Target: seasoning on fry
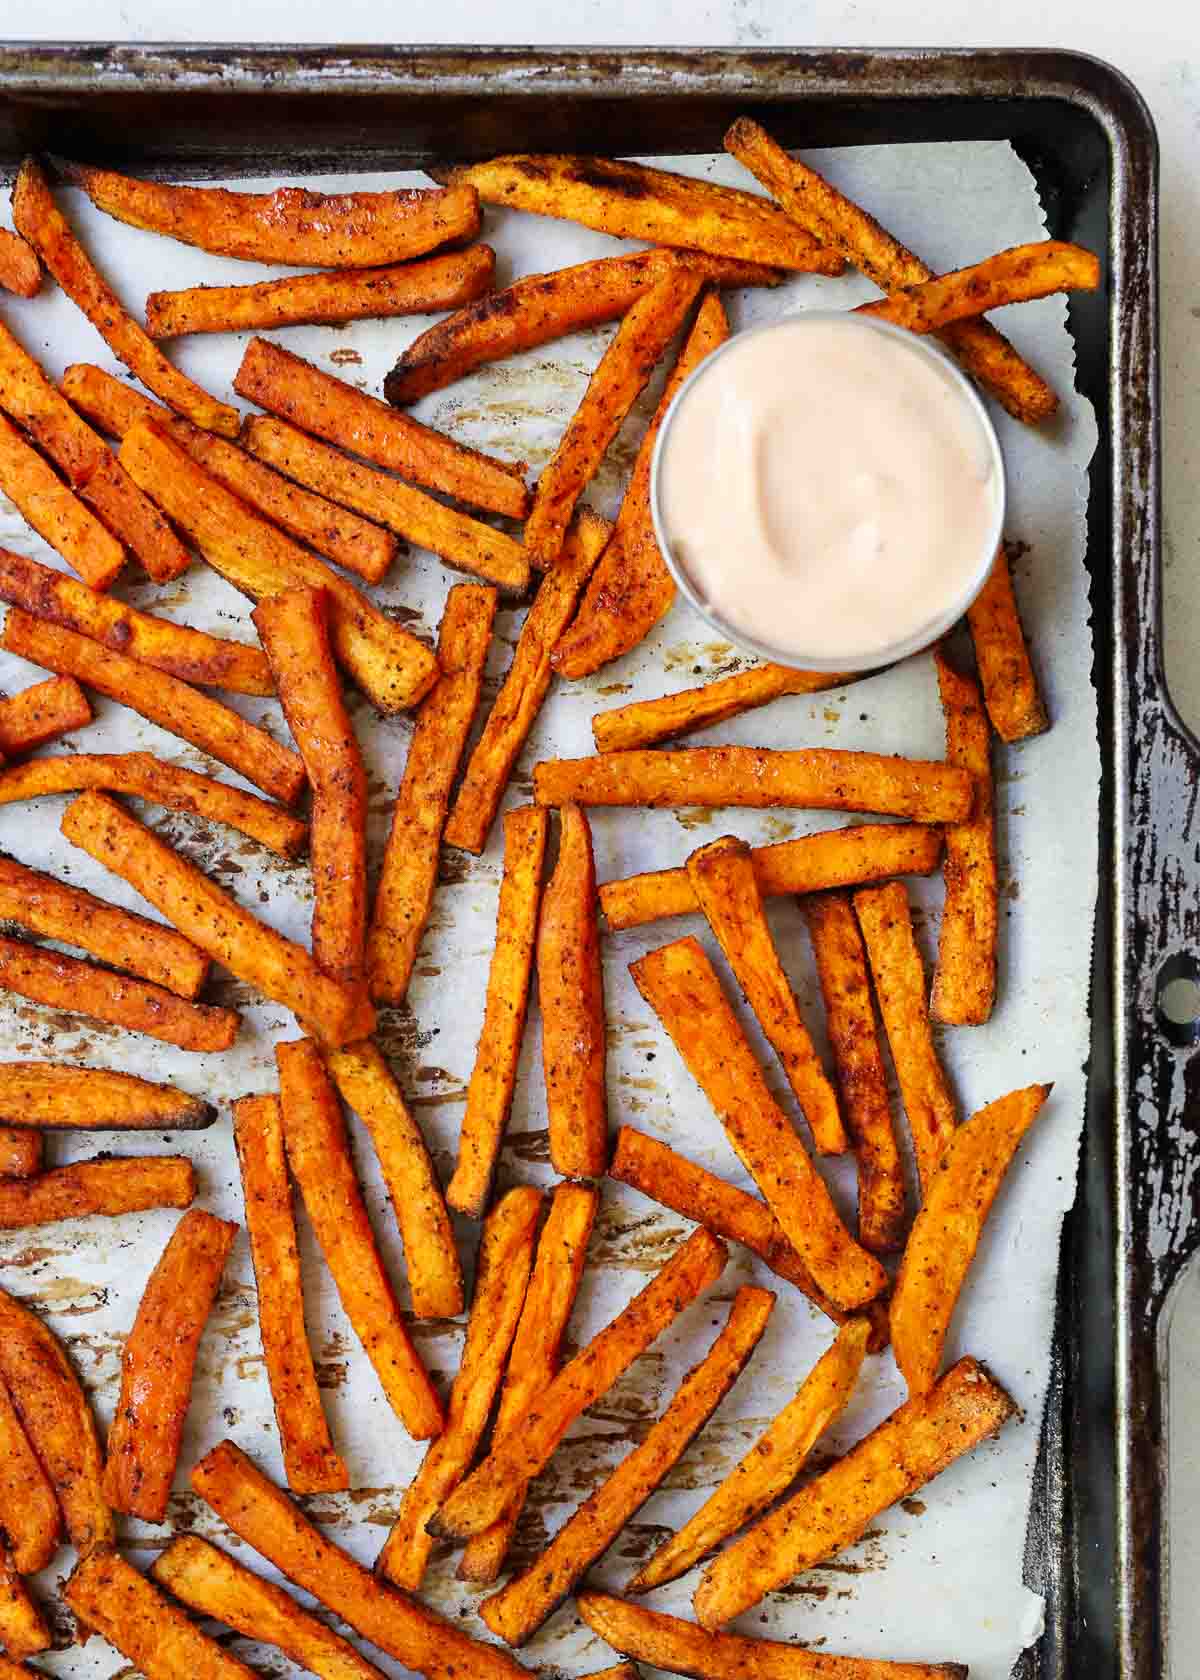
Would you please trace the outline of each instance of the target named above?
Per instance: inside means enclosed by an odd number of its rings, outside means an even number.
[[[31,245],[18,234],[6,229],[0,229],[0,286],[16,295],[28,298],[36,296],[41,287],[42,271],[36,254]]]
[[[7,417],[0,413],[0,488],[36,533],[61,555],[90,586],[100,591],[108,588],[122,570],[127,556],[119,541],[109,532]]]
[[[0,755],[9,760],[22,755],[73,730],[85,727],[93,720],[92,708],[84,692],[73,678],[53,677],[32,685],[11,696],[0,698]]]
[[[1077,245],[1049,239],[1006,249],[977,264],[892,291],[888,298],[859,306],[858,312],[871,315],[919,334],[934,332],[955,321],[976,317],[991,309],[1075,289],[1095,291],[1100,283],[1100,265],[1097,256]]]
[[[103,1158],[79,1161],[22,1178],[6,1177],[0,1179],[0,1229],[12,1230],[98,1215],[110,1217],[157,1208],[188,1208],[196,1193],[195,1169],[185,1156]]]
[[[215,1107],[168,1084],[152,1083],[132,1075],[104,1069],[33,1061],[0,1063],[0,1119],[7,1125],[31,1126],[48,1129],[161,1130],[200,1130],[212,1124],[216,1117]]]
[[[202,1632],[141,1573],[112,1548],[99,1549],[81,1559],[64,1586],[63,1597],[85,1629],[97,1631],[150,1680],[253,1680],[254,1672]]]
[[[27,1588],[16,1569],[7,1543],[0,1537],[0,1644],[15,1659],[31,1656],[50,1648],[52,1643],[50,1632],[43,1617],[31,1598]]]
[[[1011,744],[1045,732],[1050,725],[1022,628],[1015,597],[1008,551],[1001,545],[986,583],[967,613],[983,695],[991,723],[1000,739]]]
[[[652,745],[722,723],[785,695],[810,694],[841,686],[854,678],[834,673],[804,671],[776,665],[766,664],[660,698],[637,702],[594,714],[591,728],[598,753],[630,750]]]
[[[39,1462],[6,1387],[0,1381],[0,1526],[5,1534],[18,1575],[35,1575],[50,1563],[58,1547],[61,1528],[61,1514],[55,1492]]]
[[[970,770],[975,782],[975,803],[969,820],[947,827],[943,868],[946,891],[930,1005],[933,1018],[953,1025],[982,1024],[991,1017],[996,987],[996,955],[999,915],[993,780],[990,761],[990,732],[978,685],[952,667],[939,651],[934,656],[946,725],[947,760]]]

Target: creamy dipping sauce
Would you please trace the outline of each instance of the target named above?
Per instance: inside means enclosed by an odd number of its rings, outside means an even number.
[[[860,667],[911,651],[940,634],[965,610],[987,573],[1003,513],[1003,472],[993,434],[961,376],[912,336],[853,315],[804,315],[737,336],[700,369],[683,390],[660,437],[656,469],[656,508],[660,531],[675,567],[698,605],[784,663]]]

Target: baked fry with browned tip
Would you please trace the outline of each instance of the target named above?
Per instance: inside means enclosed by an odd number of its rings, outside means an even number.
[[[77,1564],[62,1592],[83,1629],[98,1632],[150,1680],[253,1680],[254,1672],[199,1629],[140,1572],[111,1547],[94,1551]]]
[[[188,1208],[197,1192],[194,1166],[185,1156],[102,1158],[79,1161],[23,1177],[0,1177],[0,1229],[12,1230],[99,1215],[110,1217],[157,1208]]]
[[[153,1083],[132,1075],[106,1069],[32,1061],[0,1063],[0,1121],[7,1125],[28,1126],[54,1131],[65,1129],[125,1130],[195,1130],[209,1127],[216,1118],[216,1108],[168,1084]]]
[[[85,727],[93,720],[93,711],[86,695],[74,678],[53,677],[31,685],[11,696],[0,698],[0,755],[7,759],[19,757],[73,730]]]
[[[855,679],[842,674],[804,671],[777,665],[765,664],[708,683],[654,699],[634,702],[593,715],[592,730],[597,752],[624,751],[649,746],[725,722],[784,695],[811,694],[841,686]]]
[[[988,578],[967,614],[983,696],[993,728],[1002,741],[1011,744],[1045,732],[1051,726],[1018,612],[1008,550],[1001,545]]]
[[[968,821],[947,826],[943,867],[945,895],[930,1005],[934,1019],[953,1025],[983,1024],[990,1018],[995,1000],[999,899],[995,822],[995,796],[990,757],[990,729],[977,683],[955,669],[937,649],[934,658],[945,721],[948,761],[969,769],[975,784],[974,806]]]
[[[18,1575],[35,1575],[50,1563],[59,1545],[62,1521],[56,1494],[33,1449],[7,1388],[0,1380],[0,1522]]]
[[[1071,290],[1095,291],[1100,283],[1100,263],[1093,253],[1077,245],[1050,239],[1009,248],[976,264],[892,292],[887,298],[858,306],[858,311],[920,334],[934,332],[955,321],[977,317],[991,309]]]
[[[30,527],[76,571],[90,587],[104,591],[114,582],[125,565],[125,549],[6,415],[0,412],[0,490],[17,509]]]

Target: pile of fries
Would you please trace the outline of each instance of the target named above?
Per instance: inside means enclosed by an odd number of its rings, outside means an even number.
[[[944,1368],[949,1323],[1005,1172],[1051,1089],[1026,1084],[962,1119],[932,1029],[986,1023],[995,1002],[999,928],[991,735],[1016,743],[1048,726],[1003,550],[969,621],[976,668],[935,647],[947,750],[938,762],[820,748],[663,745],[789,695],[815,693],[847,679],[772,666],[594,715],[595,756],[536,765],[532,802],[506,809],[495,939],[456,1164],[445,1191],[376,1033],[376,1009],[404,1003],[433,907],[443,846],[482,853],[551,684],[584,678],[643,641],[674,600],[649,517],[649,456],[674,390],[729,333],[720,290],[859,268],[885,293],[868,311],[941,341],[1013,416],[1034,425],[1055,412],[1056,394],[984,317],[985,309],[1100,282],[1094,255],[1050,240],[936,276],[861,209],[744,118],[725,142],[769,196],[603,158],[510,156],[455,170],[438,188],[325,196],[289,186],[267,195],[150,183],[82,165],[66,173],[109,216],[220,255],[319,270],[258,284],[151,293],[141,326],[93,264],[37,159],[22,166],[0,250],[0,286],[32,298],[46,269],[150,395],[86,363],[55,383],[0,322],[0,488],[69,570],[0,551],[1,645],[51,675],[0,705],[0,804],[70,793],[61,832],[158,912],[153,920],[2,856],[0,990],[194,1052],[225,1053],[241,1029],[239,1012],[204,1001],[213,962],[294,1016],[301,1034],[276,1043],[277,1090],[235,1102],[233,1124],[266,1363],[289,1492],[301,1496],[349,1489],[353,1476],[324,1413],[307,1334],[292,1196],[297,1188],[344,1309],[401,1428],[428,1447],[371,1574],[320,1531],[230,1440],[195,1466],[190,1485],[235,1536],[367,1643],[424,1676],[519,1680],[518,1648],[573,1594],[576,1613],[620,1656],[707,1680],[920,1680],[967,1673],[962,1664],[832,1656],[723,1631],[767,1594],[855,1543],[875,1517],[1000,1429],[1017,1405],[973,1356]],[[53,1640],[29,1581],[69,1542],[78,1558],[62,1592],[83,1637],[98,1631],[151,1680],[250,1674],[186,1612],[268,1643],[318,1675],[378,1674],[338,1630],[206,1539],[176,1534],[144,1574],[118,1551],[118,1515],[165,1522],[203,1334],[238,1227],[195,1206],[197,1174],[182,1153],[46,1164],[44,1141],[62,1128],[182,1133],[217,1121],[213,1105],[174,1086],[69,1061],[0,1064],[0,1229],[165,1207],[182,1210],[124,1343],[120,1400],[104,1444],[73,1363],[38,1315],[0,1290],[0,1669],[12,1675]],[[533,1561],[480,1603],[493,1644],[443,1620],[417,1598],[435,1543],[460,1545],[459,1579],[496,1588],[530,1487],[570,1429],[722,1275],[732,1243],[759,1256],[774,1287],[739,1287],[711,1345],[639,1441]],[[799,1288],[834,1325],[831,1344],[736,1467],[613,1597],[578,1589],[748,1369],[783,1287]],[[760,1192],[752,1195],[628,1125],[611,1138],[602,949],[605,933],[699,911],[712,939],[671,938],[630,965],[636,982]],[[539,481],[404,414],[406,405],[512,353],[612,320],[620,323]],[[245,416],[180,373],[159,346],[182,336],[452,311],[407,347],[376,397],[255,336],[231,385],[262,412]],[[890,818],[756,848],[724,835],[673,868],[597,883],[587,807],[800,807]],[[607,1177],[696,1222],[693,1231],[610,1323],[567,1357],[570,1323]],[[312,871],[312,939],[287,940],[131,811],[127,796],[228,827]],[[523,279],[498,292],[481,204],[561,217],[650,247]],[[536,969],[553,1187],[495,1189]],[[375,897],[367,892],[367,782],[345,684],[384,714],[416,710]],[[204,562],[255,604],[232,642],[127,604],[109,590],[136,567],[160,587]],[[432,649],[371,600],[404,542],[433,551],[458,572]],[[88,753],[92,692],[134,710],[257,787],[257,794],[142,752]],[[905,1404],[828,1468],[803,1478],[813,1451],[889,1344],[909,1391]],[[581,499],[632,406],[675,341],[679,350],[612,525]],[[818,969],[832,1063],[825,1066],[779,956],[764,903],[798,894]],[[372,1140],[404,1245],[411,1314],[402,1313],[350,1154],[344,1105]],[[530,601],[508,671],[469,752],[500,596]],[[467,1312],[461,1362],[447,1393],[430,1375],[409,1324]],[[926,977],[904,879],[942,869],[946,890],[935,971]],[[761,1028],[805,1127],[797,1130],[728,996],[732,979]],[[631,1602],[703,1563],[690,1623]],[[813,1157],[849,1155],[857,1169],[858,1229],[849,1229]],[[218,699],[219,692],[278,699],[289,745]],[[481,1222],[470,1309],[450,1210]],[[907,1138],[888,1092],[879,1022],[894,1066]],[[920,1188],[915,1217],[904,1162],[910,1148]]]

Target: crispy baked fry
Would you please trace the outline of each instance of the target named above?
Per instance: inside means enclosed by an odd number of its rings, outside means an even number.
[[[73,678],[53,677],[32,685],[12,696],[0,698],[0,755],[9,759],[20,756],[72,730],[84,727],[94,719],[91,705],[79,684]]]
[[[459,1367],[451,1390],[445,1428],[428,1449],[416,1476],[406,1489],[397,1518],[377,1559],[376,1571],[399,1586],[415,1592],[420,1587],[434,1543],[424,1524],[466,1475],[482,1437],[501,1380],[527,1290],[542,1199],[541,1192],[527,1185],[510,1189],[488,1214],[483,1226],[474,1295]]]
[[[371,995],[376,1001],[396,1004],[404,999],[431,908],[437,879],[441,840],[454,779],[478,703],[497,605],[495,590],[474,585],[456,585],[449,591],[439,631],[437,658],[442,675],[420,706],[409,748],[403,777],[396,796],[367,939],[367,963]]]
[[[382,712],[393,713],[416,703],[436,680],[437,664],[431,652],[411,634],[386,617],[349,582],[256,513],[161,430],[140,421],[127,432],[119,455],[130,474],[194,540],[204,560],[242,592],[256,601],[296,586],[323,587],[330,595],[330,629],[336,655],[362,691]]]
[[[219,687],[238,693],[266,696],[274,693],[269,667],[259,647],[228,641],[140,611],[28,557],[0,548],[0,598],[35,618],[86,636],[118,655],[124,655],[195,685]]]
[[[428,488],[448,493],[471,505],[519,519],[525,516],[529,501],[521,464],[512,465],[458,444],[449,437],[396,412],[388,404],[327,373],[272,342],[256,337],[249,342],[233,384],[242,397],[307,431]]]
[[[654,449],[665,414],[682,383],[709,353],[728,338],[729,328],[724,306],[714,290],[704,295],[653,417],[641,441],[612,536],[592,576],[579,610],[569,628],[560,636],[551,656],[554,667],[563,677],[580,678],[639,644],[669,609],[675,598],[675,585],[658,548],[650,508],[650,470]]]
[[[646,1609],[605,1594],[590,1592],[578,1596],[577,1608],[585,1623],[615,1649],[626,1651],[648,1664],[699,1680],[967,1680],[967,1666],[953,1663],[895,1662],[822,1653],[791,1643],[709,1632],[685,1620]]]
[[[47,1566],[57,1550],[61,1529],[61,1514],[55,1492],[41,1466],[5,1385],[0,1381],[0,1522],[18,1574],[32,1576]]]
[[[955,1103],[933,1041],[926,1001],[927,993],[923,964],[915,939],[906,887],[898,881],[878,887],[864,888],[854,894],[853,903],[863,937],[914,1148],[922,1192],[926,1192],[958,1124]]]
[[[64,395],[108,434],[122,438],[140,419],[154,422],[199,465],[276,525],[333,561],[373,583],[382,580],[395,556],[398,543],[391,534],[282,476],[234,443],[192,424],[91,364],[74,364],[66,369],[61,383]]]
[[[570,529],[557,563],[542,581],[524,621],[511,664],[469,762],[444,834],[445,843],[479,854],[483,850],[513,768],[548,693],[552,675],[550,654],[612,529],[605,521],[585,508]]]
[[[404,261],[451,241],[473,238],[479,227],[478,197],[470,189],[401,189],[328,195],[292,185],[264,194],[145,181],[89,165],[67,165],[68,178],[81,187],[99,209],[119,220],[219,255],[262,263],[337,268],[357,268]]]
[[[800,904],[808,927],[826,1011],[827,1036],[832,1051],[842,1106],[857,1161],[859,1241],[874,1253],[890,1252],[902,1245],[906,1202],[904,1177],[875,1021],[863,942],[849,897],[842,892],[803,897]]]
[[[272,329],[303,324],[338,324],[350,321],[432,313],[461,307],[491,290],[496,255],[489,245],[477,245],[403,265],[307,274],[249,285],[200,287],[149,293],[146,302],[146,327],[151,338],[159,341],[187,334]]]
[[[1095,291],[1101,282],[1099,258],[1078,245],[1049,239],[1006,249],[974,265],[893,292],[887,298],[859,306],[858,312],[877,317],[919,334],[934,332],[954,321],[976,317],[991,309],[1075,289]]]
[[[336,1045],[365,1030],[360,998],[352,991],[319,972],[308,951],[283,937],[245,910],[187,860],[103,793],[88,791],[73,802],[62,817],[62,833],[101,863],[128,882],[186,937],[229,970],[293,1012],[325,1042]]]
[[[408,1109],[387,1062],[374,1042],[366,1039],[326,1055],[327,1064],[343,1101],[358,1114],[374,1145],[402,1237],[413,1312],[417,1318],[452,1318],[463,1311],[463,1278],[451,1222],[424,1137]]]
[[[647,1434],[561,1528],[528,1570],[483,1602],[479,1613],[490,1629],[513,1646],[521,1646],[548,1617],[663,1480],[733,1386],[757,1346],[774,1305],[773,1293],[746,1285],[737,1291],[726,1323],[704,1358],[690,1371]]]
[[[28,298],[35,296],[41,288],[42,272],[36,252],[24,238],[8,229],[0,229],[0,286],[16,295]]]
[[[284,1137],[287,1159],[347,1315],[375,1370],[389,1402],[414,1439],[428,1439],[440,1432],[444,1421],[441,1403],[407,1331],[393,1289],[379,1255],[349,1151],[344,1118],[319,1053],[310,1039],[276,1044]]]
[[[429,1523],[434,1533],[452,1537],[468,1537],[480,1533],[523,1501],[526,1485],[545,1466],[572,1421],[598,1399],[691,1301],[719,1277],[729,1257],[723,1244],[699,1227],[620,1314],[603,1329],[537,1394],[522,1420],[492,1445],[489,1455],[457,1489]]]
[[[198,1053],[228,1050],[236,1038],[241,1019],[236,1011],[187,1001],[166,989],[21,940],[0,937],[0,991],[12,992],[53,1009],[88,1016]]]
[[[937,867],[942,847],[941,830],[913,823],[866,824],[829,830],[750,850],[760,892],[764,897],[803,894],[906,874],[928,874]],[[600,906],[612,930],[636,927],[656,919],[695,912],[699,906],[685,866],[613,880],[599,885]],[[0,797],[4,778],[0,774]]]
[[[510,1353],[494,1427],[494,1437],[498,1442],[510,1429],[519,1428],[538,1395],[547,1387],[558,1369],[561,1344],[584,1271],[589,1238],[599,1204],[599,1192],[595,1187],[560,1181],[554,1189]],[[524,1501],[524,1494],[504,1515],[468,1541],[457,1570],[460,1579],[488,1585],[497,1579]]]
[[[217,1116],[215,1107],[168,1084],[152,1083],[132,1075],[103,1069],[34,1061],[0,1063],[0,1118],[6,1125],[31,1126],[53,1131],[64,1129],[141,1130],[198,1130],[211,1125]]]
[[[254,1672],[197,1628],[174,1604],[164,1597],[148,1579],[110,1547],[94,1551],[77,1564],[63,1590],[63,1597],[85,1628],[99,1632],[149,1680],[251,1680]]]
[[[594,714],[591,728],[597,752],[625,751],[648,746],[724,722],[785,695],[817,693],[856,679],[838,674],[805,671],[767,664],[712,682],[647,701],[642,701]]]
[[[102,1489],[102,1459],[94,1420],[85,1394],[61,1344],[42,1320],[8,1293],[0,1289],[0,1379],[6,1387],[36,1457],[54,1489],[69,1538],[82,1554],[115,1542],[114,1520]]]
[[[585,395],[565,429],[554,454],[539,477],[524,533],[526,551],[534,564],[546,569],[558,559],[577,500],[590,482],[629,411],[696,300],[703,284],[698,273],[682,262],[630,308],[590,378]]]
[[[216,1619],[244,1636],[273,1645],[303,1669],[325,1680],[381,1680],[381,1673],[346,1640],[298,1604],[288,1592],[257,1575],[223,1551],[198,1536],[185,1534],[175,1537],[155,1561],[149,1573],[177,1599],[199,1615]]]
[[[999,915],[993,781],[990,760],[990,732],[978,685],[952,667],[938,650],[934,659],[945,718],[948,761],[969,769],[975,782],[974,808],[968,821],[947,827],[943,868],[946,891],[930,1005],[933,1018],[952,1025],[981,1024],[991,1018],[996,986],[996,952]]]
[[[0,1128],[0,1178],[24,1179],[36,1174],[41,1170],[44,1155],[43,1140],[40,1132],[33,1130],[24,1131],[11,1128]]]
[[[124,548],[7,417],[0,413],[0,488],[29,524],[93,589],[105,590],[114,582],[126,562]]]
[[[50,1632],[43,1617],[29,1595],[28,1591],[15,1566],[7,1544],[0,1537],[0,1642],[11,1657],[17,1659],[27,1657],[50,1648],[52,1642]]]
[[[240,417],[237,410],[216,400],[175,368],[131,317],[91,261],[56,204],[40,165],[31,157],[24,160],[12,192],[13,220],[58,282],[109,345],[112,351],[142,383],[171,407],[201,425],[229,436],[236,435]]]
[[[192,1486],[233,1532],[275,1566],[298,1587],[309,1592],[367,1640],[405,1667],[435,1680],[522,1680],[527,1671],[502,1649],[475,1640],[425,1606],[375,1580],[369,1572],[309,1523],[297,1507],[228,1439],[211,1451],[192,1471]]]
[[[543,894],[538,926],[537,959],[542,1025],[542,1049],[551,1163],[564,1178],[601,1177],[607,1163],[606,1028],[593,851],[588,817],[577,805],[565,805],[560,812],[559,852],[555,868]]]
[[[936,1383],[950,1321],[994,1200],[1019,1145],[1040,1112],[1052,1086],[1034,1085],[1008,1094],[980,1110],[956,1130],[935,1175],[931,1179],[905,1248],[891,1304],[895,1359],[913,1397],[929,1393]]]
[[[957,822],[969,813],[973,792],[970,774],[956,766],[832,748],[813,748],[782,751],[736,746],[603,754],[581,759],[544,761],[534,767],[534,792],[537,803],[663,807],[716,806],[783,807],[864,811],[930,823]]]
[[[809,167],[789,156],[757,123],[742,117],[727,132],[724,145],[778,200],[791,217],[845,257],[888,293],[933,279],[932,271],[862,210]],[[1059,400],[1050,386],[1019,356],[1010,342],[984,319],[953,321],[939,335],[967,369],[1019,420],[1034,424],[1054,414]]]
[[[765,914],[749,845],[729,835],[694,851],[687,861],[687,872],[701,908],[749,1004],[781,1062],[791,1088],[810,1127],[815,1149],[821,1153],[843,1154],[849,1145],[834,1089],[820,1061],[780,958]]]
[[[1051,724],[1042,698],[1019,617],[1007,550],[1001,545],[988,580],[967,613],[983,695],[991,723],[1002,740],[1010,744],[1047,731]]]
[[[480,1218],[486,1205],[511,1108],[525,1024],[538,923],[549,814],[540,807],[522,806],[504,816],[504,862],[483,1023],[477,1047],[460,1134],[456,1168],[446,1191],[448,1203],[458,1211]]]
[[[13,1229],[54,1223],[73,1218],[97,1215],[113,1216],[155,1208],[187,1208],[195,1197],[195,1170],[186,1156],[108,1158],[80,1161],[25,1177],[0,1179],[0,1229]]]
[[[709,1565],[692,1599],[700,1625],[714,1630],[759,1601],[765,1593],[833,1556],[858,1539],[874,1517],[900,1499],[912,1495],[954,1461],[998,1431],[1017,1409],[1011,1399],[974,1359],[964,1358],[955,1365],[929,1394],[909,1400],[837,1462],[761,1520]]]
[[[304,768],[299,756],[208,694],[160,670],[156,670],[60,624],[43,622],[14,606],[7,613],[0,644],[8,650],[61,675],[69,675],[130,708],[222,762],[287,805],[293,802],[304,787]]]
[[[301,756],[312,792],[309,844],[314,894],[311,939],[313,958],[322,971],[351,988],[363,985],[366,917],[366,775],[358,742],[344,703],[329,641],[326,596],[323,590],[298,587],[263,600],[251,615],[270,664],[287,723]]]
[[[880,1264],[851,1238],[794,1128],[769,1094],[762,1071],[701,945],[694,939],[683,939],[648,954],[629,966],[637,988],[658,1016],[692,1074],[714,1107],[738,1156],[754,1178],[787,1237],[821,1289],[844,1311],[864,1306],[885,1289],[888,1280]]]
[[[112,1507],[154,1523],[164,1521],[190,1400],[198,1344],[214,1302],[221,1275],[239,1227],[194,1208],[183,1215],[149,1276],[123,1350],[121,1389],[107,1443],[103,1489]]]
[[[0,855],[0,919],[13,922],[40,936],[75,946],[115,968],[124,969],[188,999],[195,999],[208,974],[209,959],[173,930],[100,899],[87,892],[30,869],[12,859]]]
[[[625,1587],[627,1593],[645,1592],[678,1578],[786,1492],[798,1476],[816,1442],[844,1408],[854,1388],[867,1350],[870,1328],[866,1318],[854,1318],[845,1324],[828,1350],[805,1377],[792,1400],[778,1414],[748,1452],[686,1523],[670,1535]]]

